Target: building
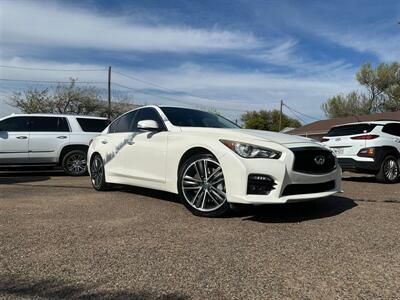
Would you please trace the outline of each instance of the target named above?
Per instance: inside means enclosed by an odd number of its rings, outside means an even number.
[[[395,112],[389,112],[357,116],[352,116],[340,118],[336,118],[324,120],[317,121],[292,130],[287,132],[289,134],[302,136],[319,140],[334,126],[349,123],[367,121],[390,120],[395,120],[400,121],[400,110]]]

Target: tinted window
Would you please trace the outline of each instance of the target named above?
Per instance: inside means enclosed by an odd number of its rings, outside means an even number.
[[[398,123],[392,123],[385,125],[382,130],[383,132],[396,136],[400,136],[400,124]]]
[[[29,119],[30,131],[37,132],[70,132],[66,118],[60,117],[30,117]]]
[[[152,120],[156,121],[160,129],[165,129],[164,123],[156,110],[152,108],[144,108],[139,110],[138,117],[136,118],[134,126],[135,130],[137,130],[137,124],[139,121],[146,120]]]
[[[0,122],[0,131],[17,132],[25,131],[29,131],[28,118],[26,117],[11,117]]]
[[[88,132],[101,132],[108,126],[109,122],[109,120],[100,119],[82,118],[77,118],[77,120],[79,124],[83,131]]]
[[[361,134],[370,132],[377,126],[374,124],[356,124],[352,125],[348,125],[335,127],[330,130],[327,135],[332,137],[337,136],[344,136]]]
[[[241,128],[229,120],[228,120],[220,116],[210,113],[198,110],[192,109],[181,108],[169,107],[161,107],[162,110],[173,125],[187,127],[200,127],[223,128]]]
[[[110,125],[109,133],[111,133],[132,132],[133,130],[133,122],[134,122],[137,111],[133,111],[126,114],[125,114],[119,118]]]

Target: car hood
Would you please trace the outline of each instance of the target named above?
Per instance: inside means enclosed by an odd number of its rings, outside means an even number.
[[[268,141],[277,143],[281,144],[312,143],[317,145],[321,145],[314,140],[298,136],[268,131],[261,130],[243,129],[207,128],[187,127],[181,127],[182,132],[197,134],[204,133],[219,136],[219,138],[236,139],[242,138],[260,140]]]

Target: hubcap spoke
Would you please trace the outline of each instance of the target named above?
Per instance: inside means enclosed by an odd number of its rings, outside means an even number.
[[[207,212],[216,210],[226,202],[225,185],[222,169],[219,164],[219,163],[211,159],[199,159],[188,166],[183,174],[182,183],[182,192],[187,202],[193,207],[198,210]]]

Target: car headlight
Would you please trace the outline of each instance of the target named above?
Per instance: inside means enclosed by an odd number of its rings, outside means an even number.
[[[227,140],[220,140],[223,144],[240,156],[244,158],[259,158],[278,159],[280,158],[282,153],[278,151],[250,144],[233,141]]]

